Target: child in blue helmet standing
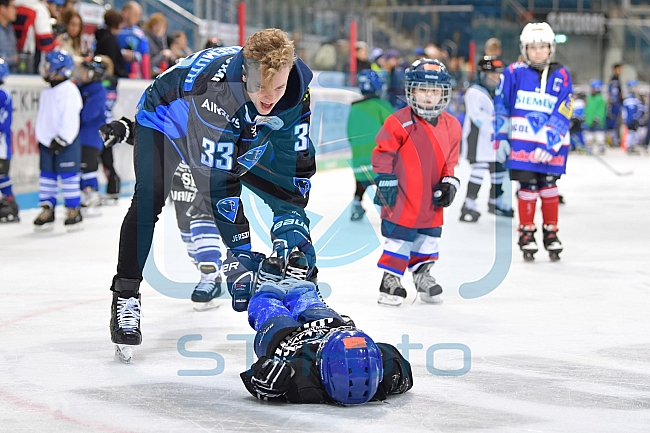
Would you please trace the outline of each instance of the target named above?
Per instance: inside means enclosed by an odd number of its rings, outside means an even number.
[[[251,298],[248,308],[248,322],[257,332],[254,343],[255,352],[259,359],[245,372],[239,375],[248,391],[259,400],[284,401],[294,403],[331,403],[347,405],[365,403],[372,400],[385,400],[388,395],[404,393],[412,387],[413,378],[409,362],[405,360],[394,346],[382,343],[375,343],[372,338],[357,328],[351,320],[331,309],[321,300],[314,284],[299,278],[306,274],[308,263],[303,253],[296,251],[290,255],[285,269],[281,270],[281,263],[276,256],[265,259],[261,268],[274,274],[280,278],[268,278]]]
[[[7,222],[19,222],[19,209],[13,193],[12,182],[9,176],[9,172],[11,156],[11,139],[12,135],[11,128],[13,108],[11,93],[0,87],[0,223]],[[6,62],[0,57],[0,85],[3,84],[10,71]]]
[[[83,104],[79,89],[70,79],[74,66],[73,58],[66,51],[53,51],[46,54],[42,67],[43,78],[52,86],[41,93],[35,131],[39,146],[40,156],[39,198],[42,211],[34,221],[35,230],[52,230],[55,217],[54,211],[58,192],[58,179],[61,179],[65,207],[67,208],[67,215],[63,225],[70,231],[81,228],[82,217],[80,211],[80,175],[81,146],[78,139],[80,124],[80,114]]]
[[[366,212],[361,204],[366,188],[371,185],[376,174],[372,171],[371,156],[376,144],[375,138],[385,121],[393,112],[393,108],[390,103],[381,98],[385,82],[381,74],[372,70],[363,70],[358,74],[357,81],[363,98],[351,104],[347,127],[348,139],[350,143],[352,154],[351,164],[355,178],[356,184],[354,199],[351,211],[351,220],[356,221],[361,219]]]

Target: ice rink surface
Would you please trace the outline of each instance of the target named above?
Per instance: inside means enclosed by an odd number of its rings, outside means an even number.
[[[322,171],[314,179],[309,210],[323,217],[311,231],[324,262],[339,263],[360,250],[370,253],[353,263],[321,269],[320,279],[333,287],[328,304],[348,316],[377,341],[409,346],[415,386],[406,394],[357,407],[260,403],[248,394],[237,375],[253,360],[245,340],[253,335],[244,314],[233,312],[227,299],[219,309],[195,313],[189,299],[176,299],[160,293],[185,293],[198,279],[198,273],[189,262],[175,226],[173,206],[167,206],[156,228],[153,268],[173,284],[156,281],[142,284],[143,341],[129,366],[115,360],[108,330],[111,280],[115,270],[120,225],[130,200],[122,199],[118,206],[102,207],[103,216],[84,220],[85,230],[68,234],[63,227],[63,208],[57,208],[56,228],[50,233],[35,234],[31,225],[37,210],[22,211],[20,224],[0,226],[0,432],[231,432],[524,432],[649,432],[650,424],[650,237],[647,229],[650,212],[650,156],[631,157],[611,149],[604,159],[619,171],[634,170],[630,176],[616,176],[593,156],[570,155],[567,175],[558,182],[567,204],[560,207],[559,236],[565,246],[561,262],[551,263],[542,249],[534,263],[525,263],[515,245],[515,224],[505,230],[508,249],[495,246],[495,217],[487,213],[488,179],[478,200],[482,216],[476,225],[458,222],[469,171],[466,161],[456,170],[464,185],[446,214],[440,256],[433,273],[445,290],[443,305],[411,304],[415,292],[408,278],[409,299],[399,308],[379,307],[376,302],[381,274],[375,265],[380,253],[379,218],[366,197],[367,220],[351,223],[346,212],[354,191],[351,170]],[[468,300],[459,294],[459,286],[472,282],[488,294]],[[496,259],[494,274],[509,269],[499,285],[484,282]],[[268,251],[260,239],[253,246]]]

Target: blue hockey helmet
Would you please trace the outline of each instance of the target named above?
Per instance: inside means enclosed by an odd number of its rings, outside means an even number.
[[[43,67],[43,75],[48,77],[57,74],[66,78],[66,79],[71,77],[74,67],[74,62],[72,56],[65,51],[60,51],[56,50],[48,52],[45,56],[45,61]]]
[[[372,96],[377,96],[381,95],[383,88],[384,84],[384,80],[381,74],[375,71],[368,69],[360,71],[357,77],[358,85],[362,94]]]
[[[590,80],[590,86],[592,89],[593,90],[598,92],[601,91],[603,84],[601,80],[599,79],[594,79]]]
[[[4,60],[5,59],[0,58],[0,83],[3,83],[6,78],[9,74],[10,72],[9,67]]]
[[[424,58],[414,61],[405,72],[405,94],[407,102],[413,111],[419,116],[425,119],[430,120],[439,116],[449,104],[451,95],[451,77],[443,63],[437,60]],[[437,102],[427,103],[418,103],[416,96],[418,92],[428,92],[431,91],[440,91],[440,98]]]
[[[380,349],[370,337],[361,331],[357,330],[338,330],[334,329],[329,336],[320,346],[317,354],[320,377],[327,394],[335,401],[344,404],[362,404],[370,400],[375,394],[383,377],[383,367]]]
[[[628,80],[626,84],[628,89],[629,90],[630,90],[635,87],[637,87],[639,86],[639,82],[635,79],[630,79],[632,80]]]

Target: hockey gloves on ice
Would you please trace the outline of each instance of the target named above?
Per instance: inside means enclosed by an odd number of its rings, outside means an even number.
[[[253,388],[261,397],[270,398],[280,397],[288,392],[291,384],[291,379],[295,372],[289,363],[276,359],[270,359],[266,357],[261,357],[253,367],[254,374],[250,381]]]
[[[433,204],[438,207],[448,207],[453,201],[457,191],[460,187],[460,182],[458,178],[451,176],[447,176],[442,178],[441,182],[438,184],[434,190],[433,199]]]
[[[227,257],[223,265],[223,270],[226,277],[227,287],[229,292],[232,297],[232,306],[234,310],[239,312],[246,311],[248,306],[249,301],[252,296],[254,288],[255,277],[261,262],[267,257],[263,254],[247,250],[228,249],[227,253]]]
[[[62,138],[58,136],[56,136],[51,142],[49,147],[50,151],[56,155],[58,155],[70,144]]]
[[[116,144],[125,141],[129,144],[133,145],[133,123],[128,119],[123,116],[120,120],[105,124],[100,127],[99,132],[106,148],[111,147]]]
[[[315,266],[316,258],[316,253],[311,240],[308,226],[303,217],[298,212],[292,212],[289,214],[273,218],[275,219],[271,231],[271,238],[274,243],[274,251],[281,257],[286,259],[291,252],[295,248],[304,253],[307,259],[310,270]]]
[[[393,174],[380,174],[375,178],[375,182],[377,189],[374,200],[374,204],[383,207],[390,207],[395,205],[398,191],[398,178]]]

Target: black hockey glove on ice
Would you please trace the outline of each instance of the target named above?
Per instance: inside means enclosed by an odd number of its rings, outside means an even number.
[[[384,207],[390,207],[395,205],[398,191],[398,178],[393,174],[380,174],[375,178],[375,182],[377,189],[374,200],[374,204]]]
[[[291,384],[291,378],[295,373],[291,366],[288,362],[262,357],[254,366],[254,375],[251,379],[251,383],[256,392],[262,397],[269,398],[273,398],[281,396],[288,392]]]
[[[111,147],[116,144],[125,141],[129,144],[133,145],[133,135],[132,131],[133,127],[133,123],[128,119],[123,116],[120,120],[105,124],[100,127],[99,132],[106,148]]]
[[[66,142],[62,137],[56,136],[51,142],[49,147],[50,151],[56,155],[59,155],[69,144],[70,143]]]
[[[453,201],[457,191],[460,187],[460,182],[458,178],[451,176],[447,176],[442,178],[441,182],[437,185],[434,191],[433,198],[433,202],[434,206],[441,207],[448,207]]]

